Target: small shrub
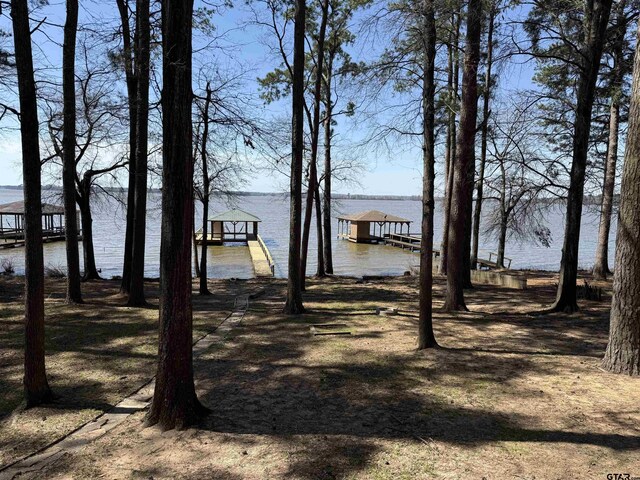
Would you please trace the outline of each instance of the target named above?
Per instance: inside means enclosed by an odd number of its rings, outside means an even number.
[[[4,258],[0,260],[0,269],[2,274],[7,275],[12,275],[16,272],[15,271],[14,265],[12,260],[8,258]]]
[[[599,287],[591,285],[584,279],[584,285],[578,287],[578,297],[588,300],[595,301],[601,301],[603,296],[603,289]]]
[[[51,278],[56,279],[64,278],[66,277],[66,273],[63,269],[58,266],[46,266],[44,270],[44,273],[47,278]]]

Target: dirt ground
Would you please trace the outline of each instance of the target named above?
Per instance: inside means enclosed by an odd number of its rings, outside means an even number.
[[[137,413],[96,442],[63,457],[33,478],[186,479],[216,478],[233,479],[293,478],[310,479],[407,479],[426,478],[529,479],[606,478],[610,472],[640,476],[640,379],[607,374],[598,368],[607,341],[609,297],[601,302],[581,301],[582,312],[575,315],[536,315],[555,296],[554,275],[528,271],[530,289],[523,291],[481,286],[467,292],[469,313],[435,315],[435,330],[441,349],[416,352],[417,288],[415,277],[363,282],[345,278],[309,281],[304,303],[311,313],[296,318],[281,315],[285,284],[281,281],[211,282],[215,297],[205,300],[196,297],[196,336],[214,328],[232,306],[233,294],[263,288],[267,292],[253,301],[243,323],[224,344],[210,348],[195,360],[198,394],[214,412],[195,428],[180,432],[141,428],[144,413]],[[116,295],[117,286],[110,282],[93,283],[89,306],[69,307],[60,302],[61,285],[48,285],[53,296],[47,301],[48,359],[52,386],[61,397],[58,405],[6,416],[0,427],[0,464],[29,452],[116,401],[153,374],[157,310],[127,309]],[[19,287],[11,297],[3,297],[1,344],[0,395],[2,411],[8,412],[20,398]],[[347,323],[352,335],[312,336],[311,323]],[[398,316],[375,316],[376,306],[398,307]],[[442,305],[443,280],[438,280],[435,303]],[[2,279],[3,291],[10,290],[11,282]]]

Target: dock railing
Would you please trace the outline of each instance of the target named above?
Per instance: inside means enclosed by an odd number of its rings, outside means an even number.
[[[489,255],[489,262],[491,262],[497,265],[498,254],[495,252],[490,252]],[[503,260],[508,262],[509,263],[506,265],[506,269],[510,269],[512,261],[512,259],[505,256]],[[495,255],[495,261],[493,258]]]
[[[275,267],[275,264],[270,252],[260,235],[258,233],[257,238],[257,240],[267,260],[269,267],[273,276],[274,273]]]

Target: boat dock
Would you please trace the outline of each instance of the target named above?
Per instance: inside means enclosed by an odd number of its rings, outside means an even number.
[[[421,248],[421,238],[419,235],[401,234],[392,233],[384,236],[383,244],[409,250],[412,252],[420,252]],[[497,264],[497,252],[489,252],[489,259],[478,258],[476,261],[479,269],[486,269],[490,270],[499,268]],[[505,265],[505,269],[510,269],[512,261],[512,259],[504,256]],[[441,253],[439,249],[434,249],[432,250],[434,257],[439,257]]]
[[[23,200],[11,203],[0,205],[0,249],[19,248],[25,246],[25,223],[24,214],[25,208]],[[59,241],[64,241],[66,237],[64,210],[62,206],[42,203],[42,239],[44,243]],[[78,233],[78,239],[81,239],[81,230]]]
[[[355,214],[345,215],[338,217],[339,224],[338,237],[355,243],[369,243],[382,244],[408,250],[412,252],[420,252],[422,244],[420,235],[409,233],[411,221],[394,215],[374,210]],[[488,259],[478,258],[476,262],[478,270],[498,270],[497,253],[491,251]],[[438,258],[441,254],[441,249],[433,248],[431,253]],[[510,270],[512,259],[505,257],[506,268]],[[406,227],[406,233],[402,232]]]
[[[201,245],[205,243],[209,245],[222,245],[233,242],[244,243],[248,246],[254,271],[256,277],[270,277],[274,275],[275,266],[272,256],[263,240],[258,233],[258,226],[261,221],[258,217],[242,210],[235,209],[216,215],[208,219],[207,231],[207,239],[203,238],[202,228],[195,233],[195,243]]]

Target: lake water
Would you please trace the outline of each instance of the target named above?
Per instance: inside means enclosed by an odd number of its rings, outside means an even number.
[[[414,222],[411,226],[412,233],[420,230],[421,202],[413,200],[362,200],[348,199],[336,201],[333,210],[333,243],[334,273],[340,275],[400,275],[418,262],[418,254],[389,246],[357,244],[335,238],[338,214],[355,213],[374,209],[406,218]],[[287,273],[289,204],[288,196],[275,194],[267,196],[243,196],[235,198],[232,205],[217,199],[210,206],[211,213],[220,213],[234,207],[250,212],[263,220],[258,230],[274,257],[276,277],[284,277]],[[125,232],[125,209],[114,199],[101,199],[94,202],[94,240],[97,265],[104,278],[122,274],[123,243]],[[551,231],[553,242],[549,248],[526,242],[508,241],[505,256],[513,258],[512,269],[528,268],[558,270],[560,262],[564,228],[564,208],[552,208],[547,215],[547,225]],[[254,275],[247,246],[208,246],[209,277],[214,278],[249,278]],[[150,193],[148,202],[146,263],[145,275],[156,278],[159,274],[160,228],[160,193]],[[580,268],[591,268],[594,259],[598,230],[598,214],[592,209],[585,209],[582,224],[580,247]],[[44,244],[45,265],[64,268],[66,263],[64,242]],[[0,259],[7,258],[12,260],[18,273],[24,272],[24,249],[0,249]],[[0,189],[0,204],[22,200],[22,190]],[[308,274],[314,273],[316,256],[314,218],[311,235]],[[438,201],[435,222],[435,245],[440,243],[442,231],[442,204]],[[489,251],[495,251],[497,245],[494,239],[482,237],[480,257],[487,258]],[[613,259],[616,222],[614,217],[610,242],[610,259]],[[201,224],[199,205],[197,204],[196,223]]]

